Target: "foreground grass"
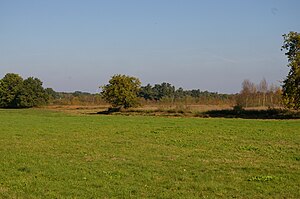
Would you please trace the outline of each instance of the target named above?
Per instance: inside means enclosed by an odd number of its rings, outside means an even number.
[[[253,120],[231,119],[171,118],[135,116],[70,115],[43,110],[0,110],[0,198],[157,198],[296,198],[300,198],[299,186],[300,182],[300,120]]]

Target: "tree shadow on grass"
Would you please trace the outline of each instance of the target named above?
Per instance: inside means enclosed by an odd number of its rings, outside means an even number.
[[[108,110],[97,112],[97,114],[107,115],[112,114],[118,112],[122,111],[121,110],[121,108],[119,107],[114,108],[116,107],[111,108],[113,107],[106,109]]]
[[[279,109],[257,110],[236,110],[232,109],[234,110],[213,110],[205,112],[205,115],[212,117],[232,118],[255,119],[300,119],[300,112],[296,112],[287,110]]]

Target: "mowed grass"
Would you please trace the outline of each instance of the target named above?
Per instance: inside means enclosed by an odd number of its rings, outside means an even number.
[[[172,118],[140,116],[72,115],[54,111],[27,109],[29,110],[0,110],[0,198],[300,198],[300,120],[261,120],[190,118]]]

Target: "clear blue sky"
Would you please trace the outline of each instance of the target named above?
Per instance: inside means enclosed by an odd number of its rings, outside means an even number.
[[[115,74],[125,74],[138,77],[144,85],[148,83],[152,84],[166,82],[185,89],[197,89],[229,93],[234,93],[240,91],[242,80],[247,79],[257,83],[264,77],[271,83],[279,85],[288,72],[287,63],[284,53],[279,50],[282,44],[282,34],[292,31],[300,31],[300,0],[294,0],[119,0],[0,0],[0,79],[8,72],[18,73],[24,77],[33,76],[40,78],[44,83],[44,87],[51,87],[58,91],[73,91],[78,90],[92,92],[97,92],[100,85],[106,84],[111,76]]]

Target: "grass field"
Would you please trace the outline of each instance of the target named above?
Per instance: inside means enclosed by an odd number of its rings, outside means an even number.
[[[178,118],[138,116],[80,115],[36,109],[26,110],[0,110],[0,198],[300,198],[300,120],[258,120],[210,118]]]

